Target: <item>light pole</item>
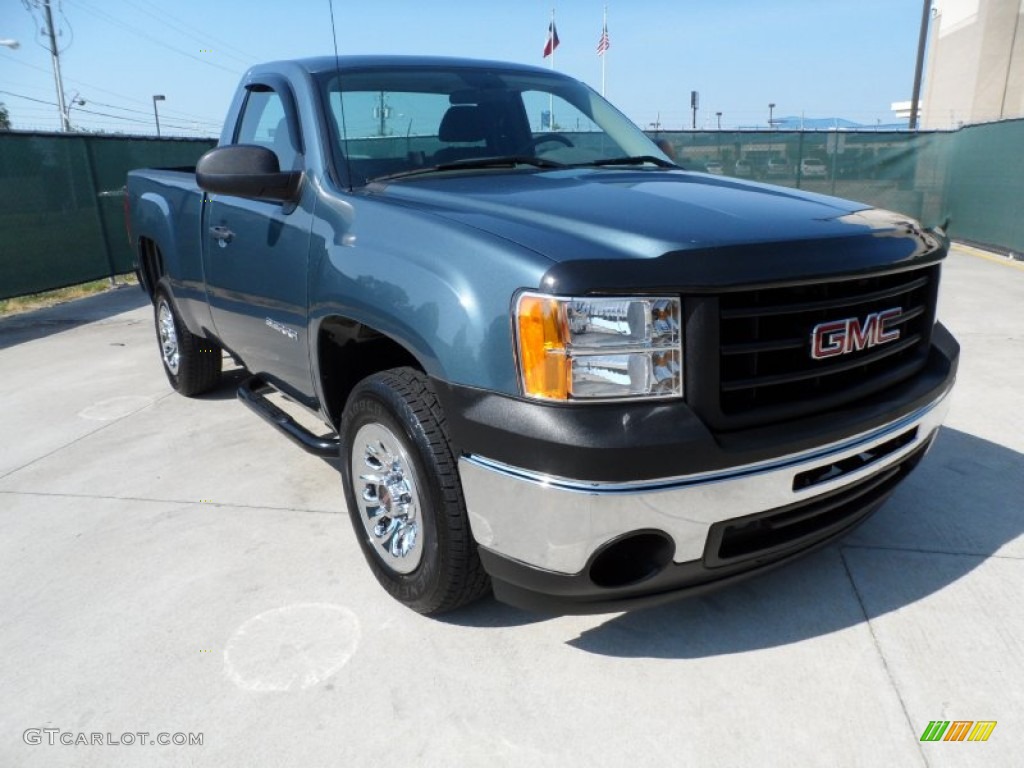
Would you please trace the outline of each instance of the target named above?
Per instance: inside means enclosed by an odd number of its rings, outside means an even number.
[[[152,97],[157,136],[158,138],[161,136],[158,112],[157,102],[166,100],[164,95],[153,95]]]
[[[717,122],[717,128],[720,132],[721,130],[721,122],[722,114],[724,114],[720,111],[718,111],[714,114],[716,114]]]
[[[66,103],[65,123],[70,131],[71,127],[70,116],[70,111],[73,106],[84,106],[87,102],[79,96],[80,95],[77,91],[72,98]]]
[[[769,116],[768,125],[770,131],[773,126],[773,112],[776,105],[775,103],[769,103],[768,108],[769,106]]]

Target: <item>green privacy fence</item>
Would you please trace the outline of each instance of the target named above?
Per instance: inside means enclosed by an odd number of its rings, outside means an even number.
[[[215,145],[215,140],[169,139],[5,132],[0,134],[0,299],[48,290],[130,271],[133,259],[126,238],[121,190],[128,170],[141,167],[191,166],[205,150]]]
[[[686,168],[756,180],[861,201],[912,215],[928,226],[945,224],[951,236],[1019,254],[1024,253],[1024,119],[964,127],[954,132],[886,132],[882,131],[748,132],[661,132],[652,136],[667,143],[680,163]]]
[[[940,222],[944,181],[942,146],[951,134],[895,132],[780,132],[723,132],[660,133],[657,138],[668,142],[680,163],[686,168],[743,178],[866,202],[876,206],[903,212],[930,224]]]
[[[943,213],[950,218],[950,231],[958,238],[996,246],[1020,256],[1024,253],[1024,119],[968,127],[950,135],[952,147],[949,153],[943,198]]]
[[[853,199],[912,215],[927,225],[947,224],[951,236],[1024,254],[1024,119],[967,127],[954,132],[823,131],[819,132],[747,131],[658,132],[651,137],[666,143],[681,164],[688,169],[760,181]],[[131,270],[132,256],[126,241],[120,192],[128,169],[191,166],[216,140],[164,139],[8,132],[0,134],[0,299],[51,289]]]

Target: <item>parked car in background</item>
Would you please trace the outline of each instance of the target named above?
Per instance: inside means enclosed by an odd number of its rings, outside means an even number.
[[[733,175],[737,177],[748,178],[753,177],[753,168],[751,164],[748,160],[738,160],[735,165]]]
[[[707,173],[717,175],[722,175],[725,173],[723,164],[719,161],[709,161],[705,167]]]
[[[770,158],[767,163],[766,170],[766,176],[772,178],[781,178],[791,176],[791,168],[787,160],[780,158]]]
[[[825,163],[821,159],[815,158],[805,158],[801,160],[800,167],[801,175],[806,178],[812,178],[817,177],[822,178],[827,175],[827,169]]]

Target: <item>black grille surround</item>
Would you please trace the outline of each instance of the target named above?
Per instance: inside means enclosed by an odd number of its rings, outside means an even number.
[[[931,341],[939,279],[939,265],[798,285],[754,287],[707,296],[684,297],[686,320],[686,399],[706,423],[718,430],[743,429],[822,412],[862,399],[911,377],[925,365]],[[812,332],[818,324],[855,318],[862,324],[869,315],[899,307],[902,316],[887,326],[901,331],[896,341],[817,360],[811,356]]]

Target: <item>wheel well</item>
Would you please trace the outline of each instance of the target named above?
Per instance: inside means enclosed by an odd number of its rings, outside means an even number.
[[[163,267],[162,256],[158,247],[154,241],[148,238],[140,237],[138,245],[138,258],[140,277],[148,294],[152,297],[155,291],[158,282],[163,273]]]
[[[320,327],[318,339],[318,354],[321,389],[332,422],[337,428],[348,396],[359,381],[377,372],[398,367],[407,366],[423,371],[423,366],[407,349],[392,339],[361,323],[340,317],[334,317],[324,320]]]

